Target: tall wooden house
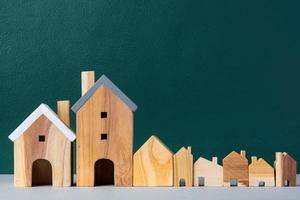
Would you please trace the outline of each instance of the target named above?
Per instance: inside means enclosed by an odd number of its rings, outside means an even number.
[[[132,166],[133,144],[133,121],[134,115],[133,113],[138,107],[114,84],[103,74],[95,83],[95,75],[93,71],[88,72],[82,72],[81,76],[82,80],[82,96],[71,108],[76,114],[77,154],[77,186],[90,186],[105,185],[128,186],[132,186]]]
[[[180,150],[175,153],[173,157],[174,165],[174,186],[185,186],[192,187],[193,185],[193,156],[191,151],[191,147],[186,147],[188,148],[182,147]]]
[[[194,167],[194,185],[195,187],[202,186],[223,186],[223,168],[222,166],[218,164],[217,157],[213,157],[211,161],[201,157],[195,162]]]
[[[173,153],[155,136],[151,136],[138,150],[134,155],[133,163],[134,167],[133,174],[133,186],[173,186]]]
[[[64,186],[71,186],[72,175],[71,172],[71,142],[75,140],[76,136],[69,128],[69,101],[60,101],[58,104],[58,110],[59,118],[46,104],[42,104],[31,113],[9,136],[9,139],[14,142],[14,185],[17,187],[27,187],[43,185]]]
[[[276,176],[276,187],[280,187],[285,186],[285,187],[292,186],[296,186],[296,179],[297,167],[297,163],[288,153],[284,152],[276,152],[276,159],[274,163],[275,172]]]
[[[254,156],[252,156],[251,159],[251,163],[249,166],[249,186],[263,187],[265,186],[268,187],[275,186],[275,179],[274,172],[274,168],[270,165],[263,159],[262,158],[258,159]]]
[[[233,151],[223,159],[223,178],[224,186],[232,186],[230,187],[239,186],[249,186],[249,185],[248,162],[245,151],[241,151],[240,155],[237,152]]]

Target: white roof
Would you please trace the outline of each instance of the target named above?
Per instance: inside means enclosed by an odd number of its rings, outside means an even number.
[[[39,107],[34,110],[21,124],[9,135],[9,140],[14,141],[26,131],[41,115],[47,116],[46,117],[70,140],[71,141],[75,141],[76,136],[73,131],[64,124],[50,107],[45,104],[42,103]]]

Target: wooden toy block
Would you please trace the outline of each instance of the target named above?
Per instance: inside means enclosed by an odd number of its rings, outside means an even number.
[[[276,187],[280,187],[285,186],[285,187],[292,186],[296,186],[296,179],[297,167],[297,163],[288,153],[284,152],[276,152],[276,159],[274,163],[275,172],[276,176]]]
[[[133,172],[133,186],[173,186],[173,153],[155,136],[151,136],[140,148],[134,155],[133,164],[134,165]]]
[[[185,186],[192,187],[193,185],[193,156],[191,152],[191,147],[185,148],[186,147],[182,147],[178,152],[174,154],[173,158],[174,164],[174,186]]]
[[[240,155],[237,152],[233,151],[223,159],[223,182],[224,186],[230,186],[235,187],[233,186],[245,187],[249,186],[249,185],[248,162],[245,151],[241,151]]]
[[[194,185],[195,187],[200,186],[223,186],[223,167],[217,163],[217,157],[213,157],[211,161],[201,157],[195,162],[194,167]]]
[[[266,186],[266,187],[275,186],[275,181],[274,170],[272,166],[270,165],[263,159],[262,158],[258,159],[254,156],[252,156],[251,159],[251,163],[249,166],[249,186],[263,187]]]
[[[94,72],[82,72],[82,96],[71,108],[76,114],[77,154],[77,186],[92,186],[105,185],[128,186],[132,186],[132,165],[133,143],[133,113],[138,107],[115,85],[103,74],[94,84]]]
[[[69,129],[68,118],[69,116],[68,101],[63,102],[59,102],[58,112],[65,122],[61,121],[57,115],[46,105],[42,104],[35,110],[13,131],[9,137],[14,143],[14,185],[17,187],[28,187],[42,185],[65,186],[71,186],[71,141],[74,141],[76,137],[74,133]]]

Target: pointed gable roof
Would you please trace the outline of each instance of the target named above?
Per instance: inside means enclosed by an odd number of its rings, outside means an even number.
[[[73,105],[71,109],[73,112],[77,112],[91,97],[97,90],[100,86],[104,85],[105,86],[109,89],[125,103],[133,112],[136,111],[137,107],[137,105],[128,97],[111,81],[104,75],[102,75],[88,91]]]
[[[199,157],[195,163],[195,165],[198,165],[202,163],[210,164],[214,164],[217,166],[222,167],[222,165],[218,164],[216,159],[216,163],[214,163],[214,161],[213,160],[209,160],[205,158],[201,157]],[[217,159],[216,156],[215,158]]]
[[[76,136],[73,131],[64,124],[50,107],[43,103],[33,111],[17,128],[9,135],[9,140],[14,141],[20,137],[42,114],[46,117],[71,141],[75,141]]]
[[[136,154],[140,151],[145,148],[148,148],[150,145],[152,149],[152,151],[156,152],[156,149],[157,151],[158,149],[157,153],[159,153],[158,151],[160,150],[164,151],[165,153],[169,154],[170,158],[171,157],[173,156],[173,152],[157,137],[154,135],[153,135],[136,151],[135,155]]]
[[[235,151],[233,151],[227,155],[223,160],[224,163],[224,159],[225,160],[233,158],[236,158],[242,160],[244,160],[248,162],[248,159],[245,157],[244,157],[240,154]]]

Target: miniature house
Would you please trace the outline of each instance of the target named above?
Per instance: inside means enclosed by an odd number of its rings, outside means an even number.
[[[175,153],[173,157],[174,165],[174,186],[185,186],[192,187],[193,185],[193,156],[191,152],[191,147],[185,148],[186,147],[182,147],[179,151]]]
[[[28,187],[42,185],[65,186],[71,186],[71,142],[75,140],[76,136],[68,127],[69,125],[69,101],[58,102],[58,112],[60,116],[64,121],[64,123],[47,105],[42,104],[29,115],[8,137],[14,142],[14,184],[18,187]]]
[[[201,157],[195,162],[194,167],[194,185],[195,187],[200,186],[223,186],[223,167],[217,163],[217,157],[213,157],[211,161]]]
[[[249,166],[249,186],[263,187],[266,186],[266,187],[271,186],[275,186],[275,182],[274,171],[273,167],[271,166],[263,159],[262,158],[258,159],[254,156],[252,156],[251,159],[251,163]]]
[[[249,184],[248,165],[248,161],[246,157],[246,152],[242,150],[240,154],[236,153],[238,152],[233,151],[223,159],[223,182],[224,186],[232,186],[230,187],[239,186],[248,186]]]
[[[276,176],[276,187],[280,187],[285,186],[285,187],[292,186],[296,186],[296,179],[297,167],[297,163],[290,155],[285,152],[276,152],[276,159],[274,163],[275,172]]]
[[[140,148],[134,155],[133,163],[134,167],[133,174],[133,186],[173,186],[173,153],[155,136],[151,136]]]
[[[132,166],[133,144],[133,113],[138,107],[115,85],[103,74],[94,84],[94,71],[82,72],[82,96],[71,108],[76,114],[77,154],[77,186],[90,186],[105,185],[128,186],[132,186]]]

